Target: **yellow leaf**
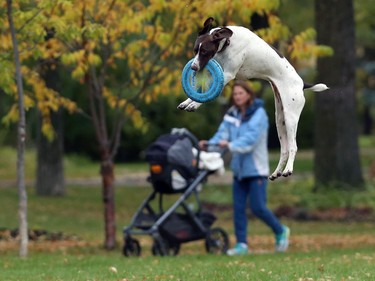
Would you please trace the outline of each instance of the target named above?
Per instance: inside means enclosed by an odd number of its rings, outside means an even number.
[[[87,57],[88,63],[91,65],[97,66],[98,65],[101,63],[101,60],[99,56],[93,53],[89,53]]]
[[[2,122],[6,125],[9,125],[11,123],[17,122],[19,118],[18,109],[17,105],[13,104],[15,105],[12,105],[8,113],[2,118]]]
[[[27,95],[25,95],[24,98],[24,105],[26,110],[27,110],[32,107],[35,106],[35,103],[33,99],[32,99]]]
[[[45,137],[50,141],[54,140],[55,134],[54,130],[50,122],[50,119],[48,118],[43,118],[42,123],[42,132]]]

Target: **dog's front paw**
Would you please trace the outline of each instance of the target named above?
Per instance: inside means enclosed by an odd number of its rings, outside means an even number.
[[[187,107],[192,103],[194,102],[189,98],[187,99],[183,102],[178,105],[178,109],[185,110],[187,110]]]
[[[179,109],[184,110],[189,112],[193,112],[195,111],[200,107],[201,103],[196,102],[191,100],[192,99],[187,99],[178,106]]]
[[[185,111],[192,112],[196,111],[199,107],[200,105],[200,104],[196,102],[193,102],[189,104],[185,109]]]

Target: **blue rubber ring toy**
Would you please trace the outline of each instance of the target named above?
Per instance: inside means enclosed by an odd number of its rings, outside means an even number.
[[[224,75],[223,70],[219,63],[215,60],[211,59],[203,70],[197,72],[191,69],[191,65],[194,59],[191,59],[185,66],[183,70],[181,79],[182,85],[184,91],[190,99],[197,102],[202,103],[208,102],[213,100],[220,95],[223,90],[224,86]]]

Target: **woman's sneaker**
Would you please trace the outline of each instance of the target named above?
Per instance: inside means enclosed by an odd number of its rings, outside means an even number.
[[[225,253],[230,256],[239,255],[244,255],[248,254],[248,246],[244,243],[237,243],[234,248],[230,249]]]
[[[276,235],[276,239],[275,250],[277,252],[285,252],[287,249],[289,245],[289,242],[290,230],[287,226],[283,226],[283,232],[280,234]]]

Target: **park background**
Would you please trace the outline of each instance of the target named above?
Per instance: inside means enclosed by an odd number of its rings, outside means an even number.
[[[289,254],[284,257],[272,255],[273,240],[267,229],[251,218],[250,246],[256,258],[230,260],[223,257],[207,257],[201,244],[197,242],[183,247],[177,262],[182,269],[185,262],[201,269],[196,272],[187,270],[188,280],[228,279],[235,270],[239,280],[260,280],[264,277],[250,275],[254,272],[279,280],[293,280],[278,264],[287,261],[295,267],[299,259],[305,257],[307,269],[297,272],[294,279],[321,278],[371,280],[375,273],[370,269],[374,262],[374,182],[374,83],[374,33],[373,6],[371,1],[327,1],[319,6],[318,1],[216,1],[214,6],[207,1],[187,1],[179,4],[172,1],[124,1],[117,7],[117,1],[104,1],[97,12],[90,15],[96,1],[85,1],[70,15],[63,12],[72,8],[73,1],[59,1],[61,12],[52,13],[53,3],[48,1],[14,1],[16,11],[18,28],[25,85],[26,127],[25,181],[28,195],[28,224],[30,230],[43,230],[42,235],[29,235],[29,261],[20,263],[16,256],[20,237],[13,237],[12,231],[18,227],[17,158],[17,111],[11,44],[3,44],[0,107],[3,122],[0,128],[1,158],[0,165],[2,213],[0,217],[1,237],[0,244],[2,273],[7,280],[25,279],[31,269],[35,269],[35,280],[72,280],[72,273],[79,280],[140,279],[158,280],[187,279],[168,265],[171,260],[150,257],[151,239],[142,239],[144,261],[121,260],[122,230],[151,188],[145,181],[149,170],[143,158],[144,149],[156,138],[174,127],[186,127],[199,138],[207,138],[214,132],[227,105],[226,95],[202,107],[195,113],[182,112],[175,107],[186,98],[178,81],[182,66],[193,56],[192,47],[196,33],[210,11],[220,24],[236,24],[259,30],[260,34],[284,52],[306,81],[323,82],[334,86],[333,94],[344,92],[344,100],[323,101],[329,108],[321,114],[315,93],[305,93],[307,101],[300,119],[297,142],[299,146],[294,176],[270,183],[270,207],[292,227],[292,242]],[[333,47],[333,55],[327,47],[314,45],[317,37],[319,44],[328,45],[325,37],[319,36],[319,25],[332,26],[324,22],[333,10],[317,13],[315,9],[331,4],[337,12],[352,5],[354,21],[346,20],[350,35],[355,26],[355,47],[351,62],[339,63],[339,69],[323,66],[338,50]],[[201,195],[205,204],[219,216],[216,223],[232,234],[230,175],[211,179]],[[321,116],[334,116],[337,121],[323,120],[327,125],[322,134],[336,133],[332,142],[339,142],[341,135],[334,128],[339,124],[348,126],[350,146],[335,146],[329,141],[323,144],[331,153],[321,160],[317,159],[317,125]],[[106,159],[98,135],[103,133],[102,123],[93,124],[94,115],[90,103],[90,94],[95,97],[98,84],[102,85],[102,104],[97,104],[97,111],[105,107],[104,117],[110,133],[118,132],[114,138],[115,149],[107,151],[112,156]],[[278,159],[278,142],[274,122],[273,95],[266,83],[254,82],[254,86],[265,100],[271,123],[270,135],[271,169],[275,167]],[[317,184],[317,161],[328,162],[328,168],[336,169],[329,160],[343,161],[337,154],[348,155],[349,168],[360,171],[361,177],[353,182],[346,180],[352,169],[341,171],[332,179],[324,175],[319,178],[326,185]],[[108,189],[114,189],[112,217],[103,211],[103,197]],[[103,167],[107,160],[113,160],[114,172],[111,184],[107,187]],[[103,41],[106,29],[97,22],[104,23],[106,12],[113,18],[108,25],[119,27]],[[83,9],[88,16],[83,32],[74,24]],[[147,273],[141,275],[137,262],[154,264]],[[354,68],[337,81],[331,81],[346,66]],[[216,274],[214,263],[233,265]],[[108,63],[105,79],[100,78],[104,57]],[[8,25],[3,22],[2,36],[9,41]],[[111,230],[107,228],[107,220],[114,219],[117,227]],[[211,268],[206,272],[195,263],[196,259]],[[347,89],[339,83],[351,82],[354,87]],[[108,12],[114,7],[118,8],[119,16]],[[4,20],[7,8],[4,4],[1,9]],[[108,45],[114,50],[112,58],[108,54]],[[58,273],[47,268],[52,265],[58,267]],[[68,26],[71,33],[60,35]],[[328,37],[335,38],[340,36],[331,32]],[[22,267],[19,276],[15,275],[16,269]],[[346,124],[345,113],[352,119]],[[36,264],[45,264],[38,271]],[[346,45],[346,39],[336,44]],[[352,106],[342,106],[347,100]],[[61,263],[52,263],[62,257]],[[368,270],[358,268],[368,265]],[[141,22],[148,22],[144,29]],[[107,253],[103,248],[114,250]],[[336,264],[351,264],[347,267]]]

